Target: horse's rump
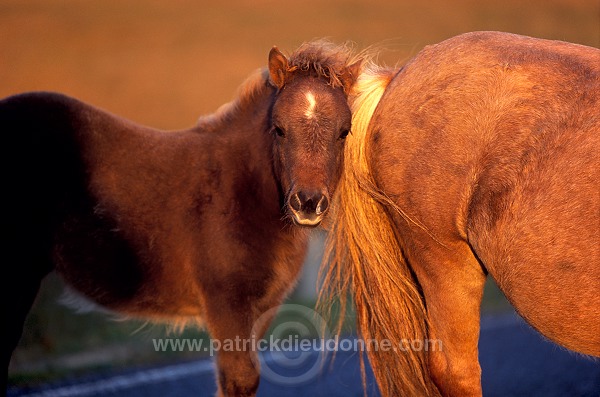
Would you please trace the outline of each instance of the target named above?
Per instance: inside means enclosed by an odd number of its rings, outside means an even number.
[[[600,50],[576,45],[491,33],[476,33],[455,38],[426,49],[409,64],[390,85],[371,124],[374,138],[371,151],[375,177],[384,191],[397,199],[396,203],[420,221],[442,241],[466,239],[483,265],[492,275],[519,312],[539,330],[556,341],[577,350],[600,355],[598,294],[600,279],[599,229],[600,203],[598,194],[600,137]]]

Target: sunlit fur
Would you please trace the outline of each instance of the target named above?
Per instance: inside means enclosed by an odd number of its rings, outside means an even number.
[[[372,50],[359,51],[355,51],[351,43],[336,44],[330,41],[323,39],[304,43],[289,56],[289,67],[288,72],[313,72],[318,76],[326,78],[329,84],[332,88],[345,87],[344,76],[346,69],[355,62],[368,59],[372,54]]]
[[[305,94],[307,102],[307,105],[304,114],[308,119],[313,119],[314,117],[315,110],[316,106],[316,100],[313,93],[309,91]]]
[[[481,396],[481,370],[478,359],[480,307],[486,276],[490,274],[522,317],[548,338],[577,352],[600,357],[600,244],[598,183],[600,140],[600,50],[588,47],[497,32],[473,32],[427,47],[398,71],[372,69],[358,79],[353,96],[353,131],[346,144],[344,172],[334,201],[333,224],[328,243],[322,303],[339,298],[344,308],[347,293],[354,294],[360,337],[391,340],[395,344],[400,338],[442,339],[443,352],[372,352],[368,355],[383,397],[424,395]]]

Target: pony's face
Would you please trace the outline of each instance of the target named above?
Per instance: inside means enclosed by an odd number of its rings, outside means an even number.
[[[333,87],[329,84],[329,80],[314,74],[298,72],[286,75],[287,59],[275,49],[271,51],[269,63],[271,82],[279,88],[272,110],[271,126],[274,136],[275,160],[283,190],[286,194],[286,203],[287,211],[296,225],[312,227],[319,225],[328,210],[331,198],[338,182],[343,164],[343,152],[345,139],[351,129],[351,115],[344,86]]]

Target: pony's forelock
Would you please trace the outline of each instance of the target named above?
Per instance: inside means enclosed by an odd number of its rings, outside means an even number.
[[[348,67],[360,61],[365,63],[373,57],[376,52],[372,49],[367,49],[359,52],[355,50],[353,43],[347,42],[340,44],[336,44],[326,39],[319,39],[303,43],[299,48],[289,55],[288,73],[292,73],[297,72],[314,73],[318,76],[327,79],[329,84],[333,87],[343,87],[343,83],[342,78]]]

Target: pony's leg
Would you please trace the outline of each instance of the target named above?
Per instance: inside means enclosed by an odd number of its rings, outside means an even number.
[[[6,295],[4,321],[6,333],[6,338],[4,344],[4,361],[5,365],[2,377],[2,396],[6,391],[8,366],[9,366],[12,354],[18,343],[21,337],[25,320],[37,295],[42,279],[50,272],[50,267],[46,268],[33,268],[19,265],[23,260],[22,256],[25,251],[21,251],[18,255],[8,255],[9,259],[5,268],[2,284]],[[20,254],[21,258],[17,259]]]
[[[478,360],[478,343],[480,324],[480,307],[486,275],[466,244],[448,249],[434,244],[428,249],[422,250],[419,258],[414,258],[411,262],[422,288],[425,298],[430,329],[429,336],[429,345],[433,347],[429,354],[430,374],[443,396],[478,396],[482,395],[481,384],[481,371]],[[439,345],[435,341],[441,341],[441,350]]]
[[[272,307],[281,303],[281,299],[273,299],[268,302],[251,299],[235,299],[225,294],[221,296],[211,296],[212,303],[208,303],[207,312],[208,329],[215,341],[215,345],[220,346],[216,358],[218,370],[218,388],[217,397],[255,397],[259,384],[260,371],[257,351],[252,344],[253,337],[252,332],[254,323],[268,307]],[[261,338],[273,318],[266,319],[263,315],[261,319],[261,326],[257,333],[256,338]]]

